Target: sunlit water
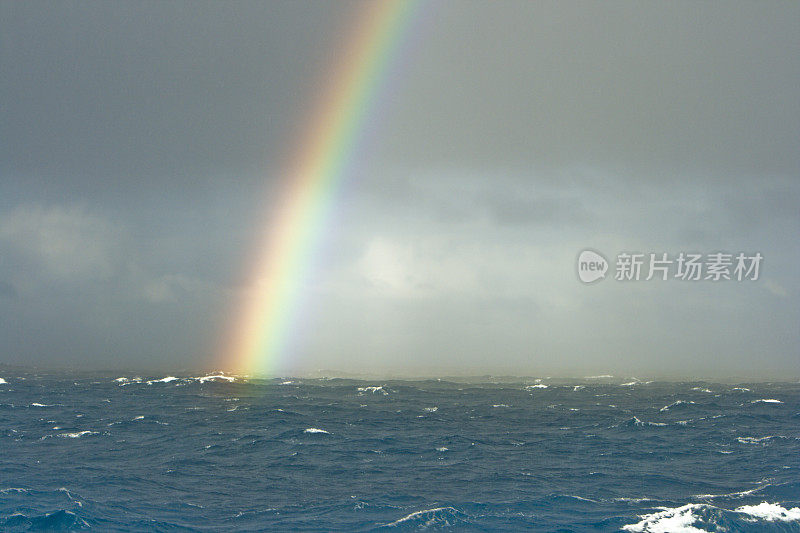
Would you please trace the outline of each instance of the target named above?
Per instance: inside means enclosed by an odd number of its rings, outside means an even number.
[[[800,384],[626,383],[609,379],[469,384],[441,381],[269,380],[229,380],[223,377],[167,377],[38,375],[5,372],[0,383],[0,529],[10,531],[36,529],[157,530],[343,530],[450,528],[454,530],[675,531],[800,531]]]

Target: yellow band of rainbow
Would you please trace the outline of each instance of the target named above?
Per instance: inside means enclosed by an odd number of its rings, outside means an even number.
[[[374,111],[375,101],[388,74],[401,41],[419,2],[410,0],[380,0],[363,4],[348,45],[342,49],[341,60],[331,72],[332,78],[298,147],[297,155],[289,162],[283,179],[285,187],[277,204],[272,202],[273,212],[248,274],[250,293],[236,317],[221,354],[223,368],[238,373],[267,376],[291,369],[287,344],[290,329],[295,321],[302,283],[339,187],[344,180],[367,118]]]

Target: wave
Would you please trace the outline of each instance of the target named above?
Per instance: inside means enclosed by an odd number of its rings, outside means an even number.
[[[757,505],[747,505],[736,508],[735,512],[747,514],[756,518],[771,522],[778,521],[790,522],[791,521],[800,521],[800,507],[786,509],[779,505],[763,502]]]
[[[769,441],[773,439],[783,439],[788,438],[780,435],[779,435],[768,435],[770,436],[758,437],[737,437],[737,442],[744,444],[765,444]]]
[[[311,427],[313,428],[308,428],[304,430],[304,433],[315,434],[329,434],[331,433],[327,431],[322,429]]]
[[[86,435],[95,435],[99,433],[97,432],[86,430],[82,431],[76,432],[71,432],[61,433],[56,436],[66,438],[80,438]]]
[[[7,384],[7,382],[4,378],[0,377],[0,384]]]
[[[536,385],[531,385],[525,386],[525,390],[542,389],[547,389],[549,385],[541,384],[534,384]]]
[[[383,528],[393,528],[400,527],[410,529],[437,529],[445,527],[451,527],[468,524],[468,517],[457,509],[448,505],[447,507],[440,507],[413,512],[393,522],[380,526]]]
[[[10,488],[0,489],[0,494],[7,495],[5,494],[16,493],[27,493],[29,489],[14,487],[8,487]]]
[[[222,374],[214,374],[212,375],[208,375],[200,377],[192,378],[201,383],[204,383],[210,381],[221,381],[234,382],[235,378],[231,376],[227,376]]]
[[[385,396],[389,394],[388,393],[383,386],[367,386],[363,387],[357,387],[357,391],[359,395],[363,395],[366,393],[378,394],[379,393]]]
[[[160,379],[147,381],[147,384],[150,385],[154,383],[168,383],[173,381],[177,381],[180,379],[174,376],[168,376]]]
[[[59,510],[48,514],[35,516],[30,516],[20,513],[16,513],[9,516],[5,519],[0,519],[0,525],[5,530],[64,530],[81,530],[90,529],[90,525],[84,520],[74,513],[67,510]]]
[[[691,401],[677,400],[677,401],[665,406],[660,409],[660,412],[665,412],[671,409],[689,405],[690,404],[695,404],[695,402]]]
[[[657,422],[645,422],[639,419],[635,416],[611,427],[643,427],[647,426],[660,427],[667,426],[667,423]]]
[[[705,500],[727,498],[740,498],[751,495],[759,491],[761,491],[771,485],[767,484],[766,485],[752,489],[742,491],[723,494],[716,495],[714,494],[702,494],[694,495],[693,498],[701,499]]]
[[[203,376],[182,378],[174,376],[168,376],[158,379],[154,379],[145,381],[142,377],[119,377],[112,380],[121,386],[145,383],[149,385],[160,383],[165,383],[178,382],[178,384],[183,384],[193,382],[197,382],[201,383],[221,381],[228,382],[233,382],[237,379],[232,376],[228,376],[221,373],[219,374],[211,374]]]
[[[676,508],[661,507],[662,510],[646,515],[640,515],[641,520],[634,524],[623,525],[622,530],[639,533],[656,533],[667,532],[698,533],[714,530],[750,530],[760,522],[775,522],[779,521],[788,522],[800,521],[800,508],[787,509],[776,503],[763,502],[757,505],[746,505],[730,510],[706,504],[687,504]]]
[[[140,377],[129,378],[125,377],[119,377],[113,380],[121,386],[123,386],[131,384],[142,383],[142,378]]]
[[[775,399],[757,399],[759,400],[754,400],[749,403],[764,403],[777,404],[781,404],[784,402],[783,401]]]

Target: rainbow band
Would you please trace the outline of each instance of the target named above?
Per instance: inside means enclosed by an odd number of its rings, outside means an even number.
[[[332,72],[332,82],[309,126],[307,135],[301,141],[298,154],[288,167],[286,187],[259,249],[250,277],[254,293],[247,301],[234,325],[233,335],[223,350],[223,366],[238,373],[270,375],[287,370],[289,331],[296,319],[302,285],[338,190],[345,179],[369,114],[374,111],[375,102],[385,81],[405,30],[415,11],[418,1],[382,0],[364,4],[364,9],[349,45],[344,49],[341,65]]]

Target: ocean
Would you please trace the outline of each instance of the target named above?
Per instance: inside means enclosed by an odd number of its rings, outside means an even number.
[[[244,379],[225,376],[158,376],[67,374],[4,371],[0,378],[0,529],[5,531],[94,529],[100,531],[356,531],[447,529],[457,531],[800,531],[800,383],[623,382],[610,377],[578,379],[456,380]]]

